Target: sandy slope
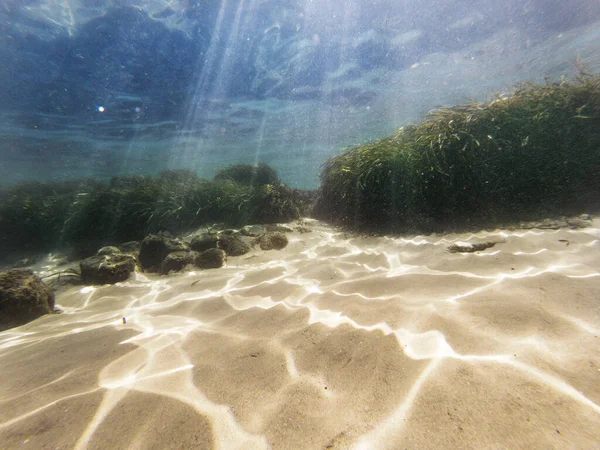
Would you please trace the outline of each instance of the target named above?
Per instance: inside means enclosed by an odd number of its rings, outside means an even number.
[[[177,448],[376,449],[381,448],[592,449],[600,446],[600,220],[594,226],[581,230],[484,232],[476,234],[397,238],[355,237],[312,222],[310,233],[290,233],[290,245],[282,251],[256,252],[229,260],[226,268],[166,277],[137,274],[133,280],[114,286],[73,288],[56,298],[66,314],[43,317],[25,326],[0,333],[0,448]],[[495,247],[473,254],[449,253],[446,248],[455,241],[478,242],[496,240]]]

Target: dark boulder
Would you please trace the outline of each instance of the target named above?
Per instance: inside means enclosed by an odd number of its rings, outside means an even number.
[[[166,274],[172,271],[179,271],[185,268],[186,266],[194,263],[198,255],[198,252],[192,251],[179,251],[168,254],[163,261],[161,265],[161,273]]]
[[[178,240],[163,236],[157,235],[149,235],[142,241],[138,258],[142,269],[146,271],[153,271],[158,272],[161,268],[162,263],[169,253],[184,251],[189,251],[189,245]]]
[[[226,254],[223,250],[214,248],[215,249],[209,249],[199,254],[196,258],[194,263],[196,267],[203,269],[218,268],[222,267],[226,260]]]
[[[0,274],[0,331],[17,326],[22,325],[43,315],[54,312],[54,294],[51,288],[46,285],[33,271],[21,269],[11,269]]]
[[[81,276],[83,282],[93,284],[112,284],[127,280],[132,272],[135,271],[135,267],[136,263],[135,258],[131,255],[121,253],[112,255],[98,255],[90,257],[80,262]]]

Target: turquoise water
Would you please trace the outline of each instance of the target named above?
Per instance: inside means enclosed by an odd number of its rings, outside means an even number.
[[[189,168],[206,178],[226,164],[265,162],[276,168],[284,182],[298,188],[317,188],[320,165],[343,148],[385,136],[406,123],[420,120],[431,109],[472,100],[484,100],[520,81],[540,81],[574,75],[577,54],[596,72],[600,67],[600,8],[596,1],[550,2],[436,1],[415,2],[375,1],[287,1],[215,1],[142,1],[126,7],[118,2],[8,2],[0,12],[0,60],[0,183],[9,185],[18,181],[92,177],[104,179],[123,173],[152,174],[166,169]]]

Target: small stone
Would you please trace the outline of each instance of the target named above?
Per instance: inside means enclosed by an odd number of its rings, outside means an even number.
[[[496,245],[496,242],[486,242],[482,243],[470,244],[465,245],[461,245],[455,244],[448,247],[448,251],[451,253],[472,253],[485,250],[485,249],[490,248]]]

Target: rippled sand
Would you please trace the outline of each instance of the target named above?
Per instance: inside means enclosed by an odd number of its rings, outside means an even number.
[[[476,234],[398,238],[354,237],[312,221],[310,233],[291,233],[289,246],[282,251],[259,251],[229,260],[226,268],[165,277],[143,274],[116,286],[73,288],[56,297],[63,315],[45,316],[25,326],[0,333],[0,448],[162,449],[166,448],[385,449],[475,448],[496,449],[591,449],[600,447],[600,220],[587,229],[550,231],[533,230],[484,232]],[[470,255],[446,251],[453,242],[498,242],[494,247]]]

